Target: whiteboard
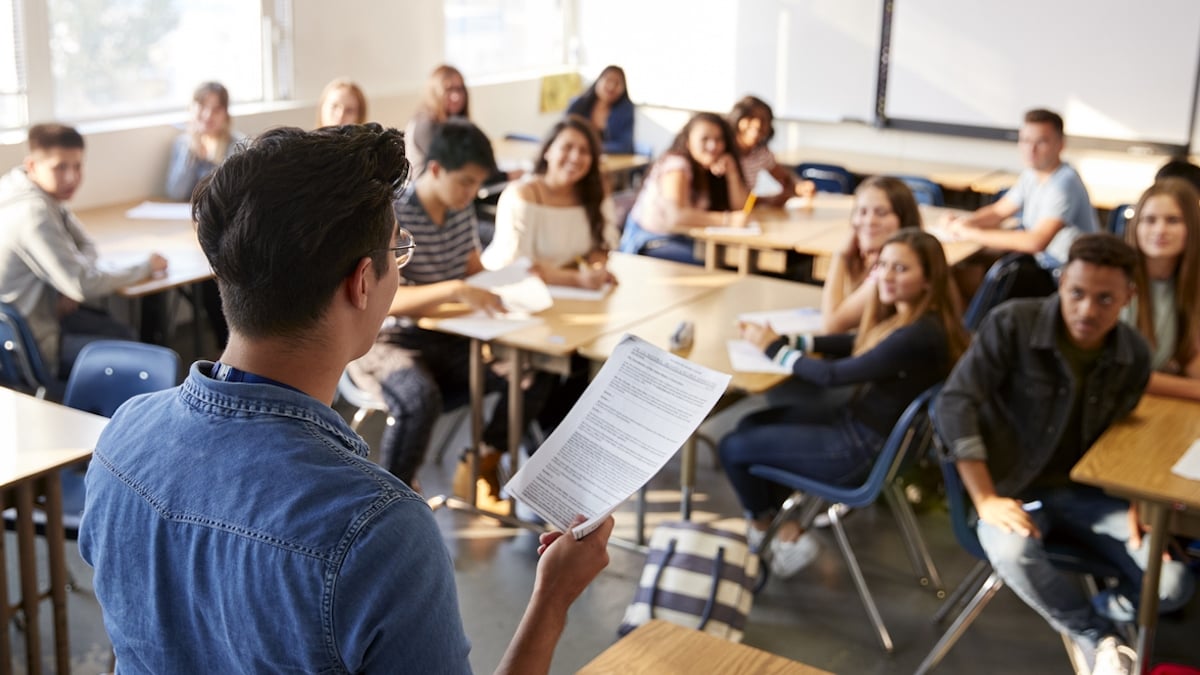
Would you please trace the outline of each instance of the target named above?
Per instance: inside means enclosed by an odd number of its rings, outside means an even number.
[[[1063,114],[1069,135],[1119,140],[1184,144],[1188,139],[1200,47],[1200,3],[1193,0],[1157,0],[1147,3],[1118,0],[1009,0],[1003,3],[978,0],[895,0],[885,114],[889,118],[1006,129],[1019,127],[1024,111],[1042,106]]]

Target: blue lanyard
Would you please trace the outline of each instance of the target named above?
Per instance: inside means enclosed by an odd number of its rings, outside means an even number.
[[[217,361],[213,366],[212,373],[212,378],[228,382],[236,382],[260,384],[266,384],[284,388],[299,393],[303,393],[299,389],[276,380],[240,370],[228,365]]]

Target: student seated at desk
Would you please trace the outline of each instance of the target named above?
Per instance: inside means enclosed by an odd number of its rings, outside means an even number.
[[[782,499],[775,499],[776,486],[749,473],[750,465],[765,464],[830,482],[851,481],[866,474],[902,412],[920,393],[946,377],[968,340],[951,296],[948,269],[940,241],[928,233],[907,228],[890,237],[879,254],[876,293],[872,296],[856,334],[818,337],[799,346],[778,335],[769,327],[744,322],[740,327],[743,338],[757,345],[772,359],[792,369],[795,377],[822,386],[857,385],[856,395],[832,416],[822,407],[811,407],[799,402],[787,407],[769,409],[749,414],[720,443],[721,462],[747,515],[750,543],[758,546]],[[817,542],[793,522],[785,524],[772,542],[772,572],[787,578],[809,563],[817,555]],[[807,352],[824,353],[825,359],[806,357]]]
[[[956,265],[957,279],[965,300],[969,300],[979,286],[988,267],[1005,252],[1014,251],[1034,254],[1043,269],[1054,270],[1064,264],[1070,245],[1080,234],[1100,231],[1099,223],[1086,188],[1073,167],[1062,161],[1061,155],[1065,142],[1062,117],[1052,111],[1036,109],[1027,112],[1019,132],[1018,145],[1026,168],[1020,175],[1017,184],[996,201],[966,216],[949,216],[944,223],[950,232],[965,240],[976,242],[988,248]],[[1020,210],[1021,214],[1019,229],[1001,229],[1002,223]]]
[[[1147,393],[1200,400],[1200,196],[1187,181],[1180,178],[1167,178],[1157,182],[1142,195],[1126,228],[1126,241],[1135,248],[1140,259],[1136,292],[1129,305],[1123,311],[1120,318],[1136,328],[1152,347],[1152,371],[1147,388]]]
[[[876,293],[872,272],[883,244],[897,231],[907,228],[922,229],[922,217],[912,192],[902,180],[887,176],[874,176],[863,181],[856,190],[851,218],[851,232],[844,247],[832,259],[822,291],[821,315],[825,332],[834,333],[846,332],[857,326],[869,301]]]
[[[497,209],[495,238],[482,255],[482,264],[489,269],[501,268],[523,257],[533,263],[533,270],[549,284],[596,289],[615,280],[605,266],[608,252],[617,245],[618,235],[613,220],[613,205],[599,168],[599,143],[594,129],[587,120],[576,115],[570,115],[552,127],[543,144],[532,174],[506,188],[500,197]]]
[[[634,150],[634,106],[628,94],[625,73],[619,66],[609,65],[603,69],[595,81],[584,93],[573,99],[568,106],[567,113],[577,115],[591,122],[599,132],[602,140],[603,152],[613,154],[632,154]]]
[[[1130,504],[1097,488],[1072,483],[1068,474],[1074,465],[1112,423],[1130,413],[1138,403],[1150,373],[1150,353],[1144,340],[1119,317],[1134,292],[1138,254],[1115,236],[1096,233],[1081,236],[1071,245],[1056,296],[1008,301],[987,314],[971,346],[955,368],[935,404],[937,426],[978,514],[977,536],[993,568],[1025,603],[1075,643],[1094,675],[1130,673],[1131,651],[1119,636],[1113,622],[1133,620],[1149,547],[1140,545],[1140,533],[1131,529]],[[1046,538],[1066,536],[1121,571],[1120,587],[1103,591],[1090,602],[1077,580],[1051,563],[1044,545]],[[1161,611],[1168,612],[1187,604],[1193,582],[1185,565],[1165,561],[1160,582]]]
[[[399,131],[364,125],[319,130],[273,129],[217,170],[196,192],[198,239],[217,274],[234,333],[219,363],[195,362],[182,386],[131,400],[105,428],[86,480],[86,513],[79,537],[80,554],[95,570],[95,592],[121,673],[129,675],[173,673],[471,673],[470,646],[460,614],[453,562],[429,507],[421,497],[368,460],[368,446],[330,406],[346,362],[367,350],[396,294],[400,268],[411,255],[399,243],[392,202],[409,169]],[[496,673],[547,674],[571,605],[608,562],[606,546],[614,521],[608,517],[598,530],[581,539],[541,534],[528,606]]]
[[[741,210],[749,194],[736,155],[736,143],[732,130],[724,119],[714,113],[702,112],[692,117],[675,138],[667,152],[653,164],[626,222],[620,245],[621,252],[640,254],[692,264],[703,264],[694,254],[695,241],[688,233],[692,228],[714,226],[745,227],[748,216]]]
[[[779,194],[767,197],[759,195],[756,202],[768,206],[782,207],[786,201],[794,196],[811,198],[816,192],[815,182],[799,179],[791,170],[778,164],[768,145],[775,132],[773,126],[773,111],[767,103],[754,96],[745,96],[735,104],[728,117],[736,139],[742,173],[747,184],[752,190],[761,171],[765,171],[783,187]]]
[[[488,313],[504,311],[498,295],[466,284],[464,278],[483,269],[473,200],[482,182],[495,167],[491,146],[483,132],[466,120],[454,119],[436,127],[425,157],[425,171],[395,202],[397,224],[411,233],[417,246],[411,263],[403,271],[403,284],[398,288],[377,341],[365,355],[350,364],[350,375],[358,385],[381,395],[396,423],[385,428],[381,450],[381,464],[411,487],[425,456],[433,426],[443,409],[452,409],[469,401],[469,339],[419,328],[415,320],[445,303],[460,302]],[[480,472],[494,497],[499,497],[498,462],[508,446],[507,381],[488,370],[487,387],[500,392],[501,400],[483,434],[484,445]],[[525,404],[526,423],[540,413],[553,382],[550,375],[538,372],[527,392]],[[470,486],[462,486],[455,484],[463,495]]]
[[[139,262],[121,267],[99,266],[97,248],[66,204],[80,186],[83,175],[84,138],[73,128],[58,124],[37,124],[28,129],[29,154],[22,164],[0,178],[0,301],[14,305],[28,323],[48,370],[65,380],[81,348],[90,341],[107,338],[134,339],[133,330],[111,318],[105,311],[87,305],[121,288],[167,270],[167,260],[155,252]]]
[[[364,124],[367,120],[367,101],[361,88],[354,82],[346,78],[337,78],[327,84],[320,95],[317,106],[317,127],[336,126],[352,124]]]
[[[238,151],[240,142],[244,141],[244,136],[232,130],[232,121],[228,111],[230,97],[227,89],[218,82],[205,82],[195,90],[191,107],[192,116],[184,133],[178,136],[172,146],[168,167],[165,192],[169,199],[176,201],[188,201],[200,179],[208,175],[224,160]]]

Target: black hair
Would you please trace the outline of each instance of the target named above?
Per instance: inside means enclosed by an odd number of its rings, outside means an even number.
[[[1058,113],[1045,109],[1033,109],[1026,112],[1024,119],[1025,124],[1048,124],[1055,130],[1059,137],[1064,137],[1064,123],[1063,119]]]
[[[1176,158],[1169,161],[1158,170],[1155,176],[1155,182],[1167,178],[1180,178],[1186,180],[1200,193],[1200,167],[1192,163],[1185,157],[1183,158]]]
[[[765,146],[775,135],[773,110],[764,100],[752,95],[747,95],[735,103],[728,116],[729,123],[736,134],[739,120],[761,113],[765,118],[765,131],[757,146]]]
[[[709,197],[709,211],[725,211],[740,207],[731,204],[726,179],[715,175],[700,165],[692,156],[688,149],[688,139],[692,129],[697,123],[709,123],[720,129],[726,153],[733,153],[736,157],[737,149],[736,140],[732,129],[726,119],[715,113],[709,112],[700,112],[693,115],[673,140],[668,152],[686,158],[690,163],[692,174],[691,192],[693,197],[703,194]],[[741,177],[740,163],[734,163],[734,168]]]
[[[489,139],[477,126],[464,118],[455,117],[435,126],[425,161],[427,166],[430,161],[437,161],[440,166],[449,171],[458,170],[468,164],[475,164],[489,173],[495,173],[497,169],[493,150]]]
[[[193,215],[201,245],[218,281],[224,313],[233,329],[248,337],[309,337],[309,329],[321,318],[340,283],[364,257],[371,257],[375,274],[395,273],[387,249],[396,224],[392,203],[409,173],[402,132],[372,124],[322,128],[314,131],[283,127],[266,132],[200,182],[193,197]]]
[[[1136,281],[1139,263],[1138,254],[1132,247],[1117,236],[1107,233],[1089,233],[1080,236],[1074,241],[1069,250],[1067,264],[1077,260],[1099,266],[1114,267],[1122,270],[1130,282]]]
[[[620,77],[622,84],[622,94],[613,105],[623,102],[631,102],[628,92],[626,74],[620,66],[610,65],[605,67],[592,83],[581,96],[581,104],[589,116],[597,101],[598,95],[596,91],[596,87],[600,79],[609,73],[616,74]]]
[[[585,137],[591,154],[591,163],[586,174],[575,184],[574,189],[587,216],[593,246],[598,248],[604,245],[603,229],[604,225],[604,218],[601,207],[606,194],[605,184],[600,168],[600,163],[602,148],[596,128],[586,119],[578,115],[569,114],[553,126],[544,139],[533,171],[534,175],[545,175],[548,168],[548,162],[545,157],[550,147],[562,132],[571,128]]]

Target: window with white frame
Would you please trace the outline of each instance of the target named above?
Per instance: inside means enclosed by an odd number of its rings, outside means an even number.
[[[53,118],[73,123],[177,110],[187,105],[196,86],[211,79],[226,85],[234,102],[269,101],[289,94],[290,73],[281,72],[290,64],[290,0],[251,1],[243,0],[0,0],[0,41],[10,32],[13,40],[0,42],[0,128],[12,128],[28,123],[30,117]],[[11,55],[3,46],[13,44]]]
[[[19,9],[18,0],[0,0],[0,129],[23,126],[26,122],[26,108],[24,78],[23,53],[18,40],[20,19],[17,13]]]
[[[463,72],[468,78],[509,73],[533,72],[557,69],[565,64],[565,32],[564,0],[444,0],[445,26],[445,61]]]

